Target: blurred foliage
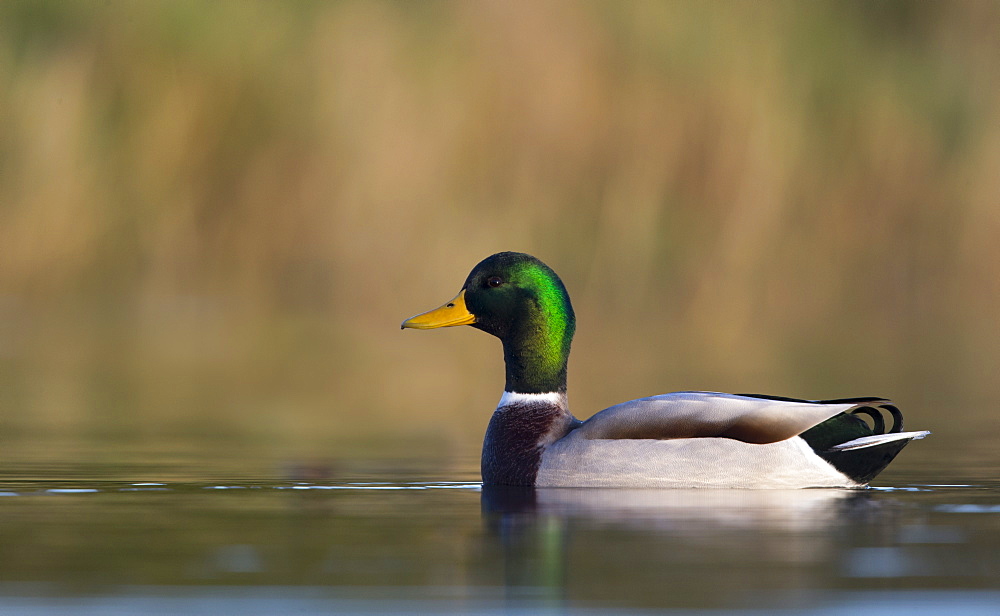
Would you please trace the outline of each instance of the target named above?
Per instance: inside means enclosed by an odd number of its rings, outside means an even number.
[[[750,391],[819,398],[858,395],[892,396],[908,414],[909,426],[956,435],[995,421],[1000,345],[1000,242],[1000,8],[993,2],[246,2],[80,2],[7,0],[0,5],[0,426],[5,440],[56,434],[131,441],[200,434],[304,451],[423,441],[472,452],[503,384],[499,346],[476,331],[398,332],[399,321],[450,298],[476,261],[509,248],[534,253],[563,275],[580,321],[570,375],[573,406],[579,417],[621,400],[679,389]]]

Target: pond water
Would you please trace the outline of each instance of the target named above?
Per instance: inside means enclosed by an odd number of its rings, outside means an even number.
[[[173,460],[136,460],[134,464],[8,464],[0,473],[0,614],[282,614],[286,613],[433,614],[646,614],[1000,614],[1000,488],[995,465],[940,474],[911,466],[887,472],[868,490],[729,491],[713,490],[483,490],[474,460],[378,460],[336,464],[281,464],[248,458],[223,464],[180,464]]]

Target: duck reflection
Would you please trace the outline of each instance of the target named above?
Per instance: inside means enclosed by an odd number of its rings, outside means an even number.
[[[724,607],[740,602],[733,595],[759,594],[775,590],[791,591],[824,586],[824,581],[836,576],[845,530],[854,522],[867,519],[880,505],[867,490],[688,490],[483,487],[481,502],[487,542],[500,553],[507,599],[522,605],[527,601],[535,607],[564,605],[567,595],[577,599],[608,597],[610,593],[632,598],[636,604],[689,604]]]
[[[609,523],[632,524],[643,527],[666,527],[682,531],[681,523],[707,526],[805,530],[824,527],[853,510],[855,514],[871,501],[866,490],[772,490],[646,489],[530,488],[499,486],[483,486],[482,507],[485,515],[527,513],[585,519]]]

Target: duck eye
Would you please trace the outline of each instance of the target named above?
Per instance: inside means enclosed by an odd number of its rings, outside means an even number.
[[[494,288],[500,286],[503,282],[501,278],[497,276],[493,276],[487,279],[487,286]]]

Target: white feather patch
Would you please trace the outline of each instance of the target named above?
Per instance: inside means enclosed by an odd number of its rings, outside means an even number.
[[[536,487],[730,488],[757,489],[824,487],[855,487],[859,485],[818,456],[803,439],[797,437],[765,445],[750,444],[726,438],[652,439],[607,439],[591,440],[580,435],[578,428],[545,449],[536,481]]]
[[[916,431],[914,432],[906,432],[882,434],[862,437],[831,447],[831,451],[841,451],[859,449],[878,445],[899,440],[922,439],[931,433],[928,431]]]
[[[566,394],[559,392],[537,393],[527,393],[511,392],[505,391],[502,396],[497,406],[498,409],[506,406],[515,405],[557,405],[562,408],[566,408]]]

